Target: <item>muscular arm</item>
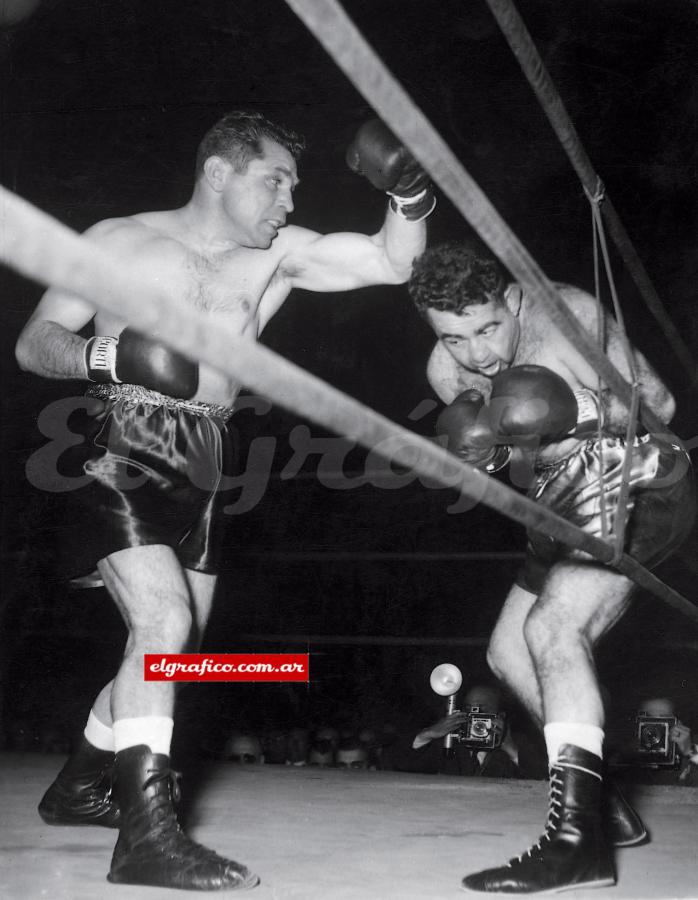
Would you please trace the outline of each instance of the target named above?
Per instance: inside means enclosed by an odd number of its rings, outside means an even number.
[[[322,235],[290,225],[285,236],[290,246],[280,262],[279,271],[291,287],[320,292],[340,292],[378,284],[403,284],[410,276],[414,259],[424,251],[426,240],[426,227],[424,222],[408,222],[388,209],[383,226],[377,234],[370,236],[357,233],[343,232]]]
[[[84,358],[86,340],[76,333],[93,319],[98,310],[94,304],[79,296],[56,289],[50,288],[43,296],[19,336],[15,350],[16,358],[21,369],[52,379],[82,379],[86,377]],[[135,241],[140,246],[144,241],[143,231],[135,226],[134,219],[106,219],[93,225],[85,232],[85,236],[98,243],[118,250]]]
[[[675,411],[675,403],[671,394],[642,353],[637,348],[632,348],[634,366],[642,403],[663,422],[670,423]],[[613,317],[605,313],[605,331],[606,335],[605,350],[609,359],[628,382],[632,380],[620,329]],[[568,300],[571,309],[583,327],[596,339],[597,321],[596,301],[584,292],[568,288],[562,291],[563,297]],[[628,425],[628,407],[604,384],[600,395],[604,410],[605,430],[616,433],[622,433]],[[568,357],[572,360],[571,368],[583,387],[596,391],[598,387],[598,375],[576,350],[573,356]]]
[[[47,378],[62,379],[85,378],[84,356],[85,339],[75,333],[94,317],[95,309],[90,304],[78,297],[50,289],[45,293],[36,309],[21,332],[16,345],[16,357],[20,368]]]

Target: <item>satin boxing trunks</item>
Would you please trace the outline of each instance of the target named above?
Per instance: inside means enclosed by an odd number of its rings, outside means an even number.
[[[649,434],[635,439],[629,481],[628,516],[625,537],[625,552],[649,568],[659,564],[683,543],[692,527],[696,510],[692,469],[688,454],[679,446],[654,440]],[[595,537],[603,537],[601,496],[603,492],[607,533],[612,536],[614,522],[616,518],[626,443],[620,438],[590,439],[561,460],[537,468],[533,485],[528,492],[529,497]],[[515,581],[519,586],[535,594],[539,593],[550,567],[561,559],[591,560],[585,552],[566,547],[551,537],[529,530],[525,562]]]
[[[137,546],[159,544],[171,547],[184,567],[208,573],[218,572],[225,526],[224,505],[230,502],[230,492],[225,490],[224,478],[232,476],[238,459],[238,437],[228,421],[233,412],[231,408],[171,398],[136,385],[102,384],[89,387],[85,395],[96,399],[97,414],[84,413],[71,423],[71,429],[85,439],[64,454],[61,468],[88,483],[64,495],[69,505],[69,538],[63,542],[62,567],[70,578],[92,571],[99,560],[116,551]]]

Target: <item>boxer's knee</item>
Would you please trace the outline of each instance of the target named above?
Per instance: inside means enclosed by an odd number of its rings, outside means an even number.
[[[514,669],[514,659],[516,655],[511,642],[500,630],[495,630],[490,639],[486,653],[487,664],[494,675],[505,684],[509,685],[515,676]]]
[[[193,615],[185,598],[171,598],[167,605],[149,605],[130,616],[129,623],[130,638],[133,644],[148,653],[167,652],[179,652],[184,650],[190,641],[193,625]]]

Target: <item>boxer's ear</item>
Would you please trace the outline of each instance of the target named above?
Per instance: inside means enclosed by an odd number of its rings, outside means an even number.
[[[231,164],[219,156],[214,155],[206,159],[203,166],[203,170],[204,178],[213,190],[219,193],[224,189],[227,176],[231,168]]]
[[[519,315],[521,308],[523,296],[523,292],[520,286],[516,283],[512,283],[505,289],[504,296],[504,302],[511,314],[516,317]]]

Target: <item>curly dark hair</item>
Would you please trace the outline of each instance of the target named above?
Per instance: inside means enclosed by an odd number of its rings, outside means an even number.
[[[202,139],[197,150],[195,172],[197,178],[201,174],[206,159],[212,156],[219,156],[229,161],[237,172],[244,172],[249,160],[263,156],[262,140],[266,138],[279,144],[287,149],[296,160],[305,147],[305,140],[290,129],[272,122],[259,112],[241,110],[228,113],[211,127]]]
[[[425,316],[429,309],[459,313],[467,306],[486,303],[493,299],[501,300],[506,282],[505,271],[496,258],[482,245],[475,242],[454,242],[436,245],[426,250],[415,262],[407,287],[410,295],[421,315]]]

